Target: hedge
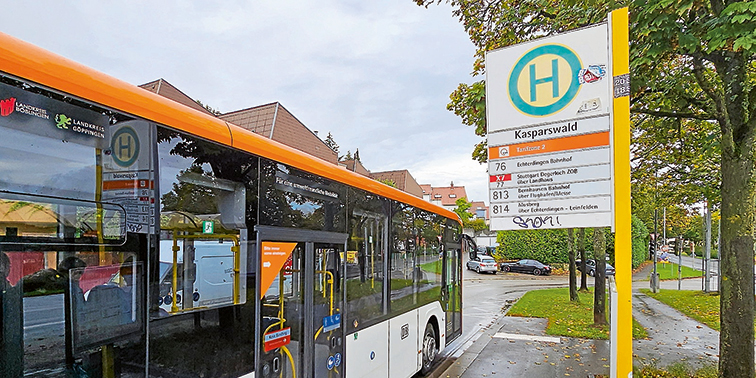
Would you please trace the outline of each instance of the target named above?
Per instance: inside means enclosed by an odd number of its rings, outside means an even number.
[[[563,263],[569,263],[567,248],[567,229],[555,229],[553,230],[539,230],[499,231],[497,238],[497,255],[505,260],[534,259],[548,264]],[[641,220],[633,215],[631,228],[632,234],[632,268],[636,268],[646,259],[648,248],[648,230]],[[604,228],[607,245],[607,254],[610,264],[614,264],[614,235],[609,228]],[[587,228],[585,231],[586,249],[587,258],[593,258],[593,228]],[[577,228],[573,234],[577,239]]]

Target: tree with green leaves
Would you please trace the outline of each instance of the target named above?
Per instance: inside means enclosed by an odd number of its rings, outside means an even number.
[[[754,160],[756,133],[756,15],[756,1],[712,0],[632,0],[596,1],[448,0],[477,49],[472,74],[477,76],[485,71],[484,53],[489,50],[577,28],[601,21],[611,8],[629,5],[631,17],[630,45],[633,136],[640,144],[642,137],[648,137],[650,142],[640,146],[638,162],[646,163],[644,177],[659,177],[669,184],[661,186],[670,196],[655,192],[646,185],[635,185],[632,194],[657,195],[652,205],[671,198],[682,201],[721,200],[721,267],[722,271],[719,375],[723,377],[754,377],[754,288],[752,266],[737,261],[753,261],[756,176]],[[460,115],[466,125],[478,127],[485,124],[484,82],[479,81],[471,85],[463,84],[452,94],[449,109]],[[676,151],[665,151],[653,145],[658,138],[677,145]],[[484,140],[473,153],[477,161],[485,161]],[[413,0],[420,5],[426,6],[445,0]],[[658,159],[653,165],[643,159]]]
[[[335,141],[331,133],[329,131],[326,138],[324,141],[325,144],[338,155],[339,151],[339,147],[337,143]]]
[[[461,197],[455,201],[456,207],[453,211],[459,216],[463,223],[464,228],[472,229],[477,232],[485,230],[489,227],[486,224],[484,219],[475,218],[473,214],[469,211],[472,205],[465,197]]]
[[[636,0],[634,27],[636,46],[630,51],[635,84],[635,112],[683,122],[699,119],[718,125],[718,129],[712,130],[712,139],[718,139],[722,221],[720,265],[722,276],[720,291],[721,324],[719,374],[723,377],[754,377],[754,337],[754,297],[753,266],[737,262],[754,260],[754,224],[756,181],[754,162],[756,131],[756,87],[756,1],[666,1],[647,3]],[[669,76],[678,76],[677,80],[670,80]]]
[[[391,187],[396,188],[397,188],[396,182],[394,180],[388,179],[377,179],[375,180]]]
[[[204,108],[211,113],[216,116],[219,116],[224,113],[214,108],[209,105],[203,103],[199,100],[195,100],[196,103]]]
[[[568,239],[568,247],[569,269],[569,291],[570,301],[579,302],[578,289],[577,291],[576,264],[576,256],[574,234],[574,229],[570,227],[567,231]]]
[[[581,282],[579,292],[583,292],[585,293],[589,292],[587,285],[587,271],[585,239],[585,228],[579,228],[577,235],[577,243],[578,253],[580,257],[581,263],[580,272],[581,270]]]
[[[606,315],[606,286],[605,282],[606,276],[606,242],[603,228],[594,228],[593,236],[594,248],[594,255],[596,266],[594,280],[594,325],[603,325],[607,324]]]

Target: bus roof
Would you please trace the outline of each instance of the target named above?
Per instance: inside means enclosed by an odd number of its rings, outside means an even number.
[[[435,213],[461,222],[456,213],[384,184],[257,134],[212,116],[203,113],[68,59],[6,34],[0,32],[0,71],[123,112],[207,139],[304,170],[318,175]]]

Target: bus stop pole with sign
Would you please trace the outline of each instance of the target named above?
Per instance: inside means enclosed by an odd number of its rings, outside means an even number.
[[[630,154],[629,76],[629,51],[628,8],[621,8],[610,13],[609,19],[611,36],[612,62],[612,72],[614,84],[613,119],[614,156],[615,252],[617,299],[617,311],[612,311],[612,334],[612,356],[616,363],[611,365],[610,377],[632,377],[632,299],[631,294],[632,286],[631,271],[632,261],[631,216]]]

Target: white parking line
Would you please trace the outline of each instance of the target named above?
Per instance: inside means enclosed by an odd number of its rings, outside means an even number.
[[[530,335],[515,334],[503,333],[497,333],[492,337],[516,340],[535,341],[542,342],[561,343],[561,339],[557,337],[540,336]]]

